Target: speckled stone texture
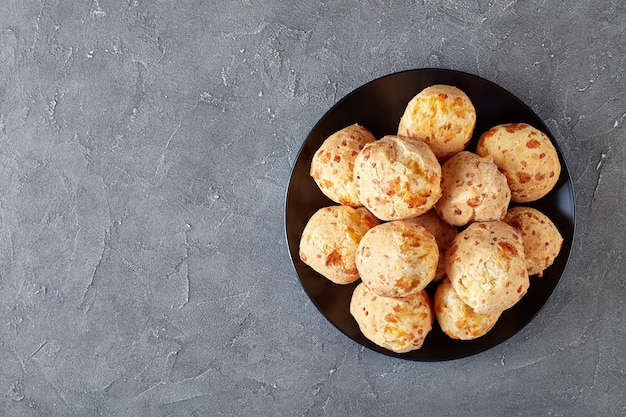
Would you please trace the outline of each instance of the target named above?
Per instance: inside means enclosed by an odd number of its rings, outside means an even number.
[[[524,1],[520,0],[356,1],[47,0],[2,0],[0,4],[0,416],[504,416],[626,416],[625,298],[626,168],[626,3],[622,0]],[[391,358],[361,347],[334,328],[308,300],[292,266],[284,235],[284,199],[291,168],[308,131],[334,103],[362,84],[394,71],[437,66],[470,72],[496,82],[523,99],[549,126],[567,161],[575,187],[577,224],[571,259],[556,291],[535,319],[512,339],[490,350],[465,359],[439,363],[420,363]]]

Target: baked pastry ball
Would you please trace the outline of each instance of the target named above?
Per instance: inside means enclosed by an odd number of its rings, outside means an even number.
[[[460,151],[466,148],[472,136],[476,121],[476,111],[469,97],[459,88],[448,85],[433,85],[422,90],[409,102],[401,118],[398,129],[398,135],[422,139],[429,145],[438,159],[443,161]]]
[[[519,233],[512,227],[502,221],[474,222],[457,235],[445,256],[446,273],[455,291],[462,300],[478,313],[484,314],[502,311],[511,307],[519,301],[528,290],[529,283],[522,239]]]
[[[558,180],[561,171],[561,167],[557,152],[549,137],[539,130],[525,123],[512,123],[495,126],[481,135],[477,145],[476,154],[483,156],[490,156],[501,171],[506,175],[511,192],[511,201],[519,203],[523,203],[538,200],[552,190]]]
[[[334,133],[327,138],[313,156],[310,170],[310,174],[322,192],[333,201],[340,204],[356,207],[362,206],[358,198],[353,181],[353,174],[354,160],[365,144],[375,141],[375,137],[364,127],[357,124],[353,124]]]
[[[359,200],[366,207],[379,219],[388,221],[406,219],[420,215],[431,209],[439,198],[441,194],[440,182],[441,178],[441,167],[431,149],[421,140],[389,135],[376,141],[368,143],[356,157],[353,174]]]
[[[423,227],[417,224],[399,220],[380,224],[370,229],[361,240],[356,253],[356,267],[364,284],[372,291],[378,295],[390,297],[404,297],[424,289],[433,279],[435,275],[439,257],[439,251],[435,238]]]
[[[510,209],[504,219],[505,222],[516,229],[521,235],[523,243],[526,262],[528,276],[537,274],[540,278],[547,267],[551,266],[561,250],[563,239],[559,231],[552,221],[544,214],[538,210],[530,207],[517,206]]]
[[[336,284],[348,284],[360,279],[355,262],[355,254],[361,239],[369,229],[380,223],[367,209],[339,205],[319,209],[308,221],[303,231],[300,241],[299,252],[300,259],[310,267]]]
[[[377,345],[397,353],[404,353],[421,348],[425,338],[432,328],[434,316],[430,299],[425,290],[420,291],[409,296],[401,298],[383,297],[368,289],[363,283],[359,283],[353,293],[350,305],[350,312],[356,321],[361,331],[365,337]]]
[[[471,340],[483,336],[493,328],[502,313],[498,312],[482,314],[476,312],[457,295],[450,281],[446,277],[438,286],[435,293],[433,301],[435,314],[437,320],[443,332],[453,339],[462,340]]]
[[[461,226],[477,221],[502,220],[506,214],[510,201],[511,194],[506,178],[499,170],[489,157],[482,157],[467,151],[461,151],[442,164],[442,196],[435,206],[437,213],[443,220],[452,225]]]
[[[433,208],[430,211],[414,218],[405,221],[418,224],[432,234],[436,241],[439,251],[439,258],[435,274],[433,281],[439,281],[445,277],[445,272],[444,255],[454,238],[458,232],[457,228],[447,223],[438,216]]]

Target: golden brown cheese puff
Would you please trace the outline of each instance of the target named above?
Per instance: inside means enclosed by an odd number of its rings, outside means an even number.
[[[327,138],[313,156],[310,170],[310,174],[322,192],[330,199],[340,204],[356,207],[362,206],[357,195],[353,180],[354,159],[366,144],[375,140],[374,136],[365,127],[355,124],[344,128],[334,133]]]
[[[520,234],[512,227],[502,221],[474,222],[457,235],[445,256],[446,272],[449,279],[456,292],[462,300],[477,312],[483,314],[503,311],[515,305],[527,292],[529,285],[529,281],[524,254],[524,248]]]
[[[450,281],[446,278],[437,287],[433,301],[436,318],[443,332],[451,338],[459,340],[471,340],[483,336],[493,328],[500,316],[501,312],[482,314],[475,311],[460,298],[456,293]]]
[[[481,136],[477,145],[476,154],[483,156],[490,156],[501,171],[506,175],[511,192],[511,200],[518,203],[531,202],[539,199],[552,190],[558,180],[561,171],[561,167],[556,149],[547,135],[539,130],[525,123],[501,124],[490,129]]]
[[[476,121],[476,111],[470,99],[463,91],[456,87],[447,85],[434,85],[424,89],[409,102],[400,121],[398,129],[398,135],[407,136],[422,139],[429,145],[438,159],[443,161],[460,151],[466,148],[472,136]]]
[[[435,206],[438,215],[449,224],[457,226],[463,226],[475,221],[502,220],[506,214],[511,195],[507,179],[489,157],[484,158],[467,151],[462,151],[452,157],[442,165],[442,196]]]
[[[432,234],[436,241],[439,251],[439,258],[435,274],[433,281],[439,281],[443,279],[445,274],[444,254],[452,242],[458,231],[456,227],[447,223],[439,217],[433,209],[424,214],[405,221],[419,224]]]
[[[354,208],[347,206],[331,206],[320,209],[310,218],[303,231],[300,243],[299,252],[300,259],[310,267],[336,284],[348,284],[360,279],[355,262],[355,254],[361,239],[369,229],[380,223],[366,208]]]
[[[392,221],[375,226],[366,233],[361,240],[356,253],[356,266],[363,282],[369,289],[379,295],[390,297],[404,297],[422,290],[432,281],[435,275],[439,257],[439,252],[435,238],[424,228],[417,224],[404,221]]]
[[[407,297],[400,298],[382,297],[371,291],[361,282],[354,290],[350,305],[350,312],[358,324],[361,331],[365,337],[377,345],[397,353],[404,353],[421,348],[425,338],[432,328],[434,317],[430,300],[425,290],[420,291]]]
[[[555,224],[544,214],[535,208],[517,206],[510,209],[504,219],[505,222],[516,229],[521,234],[524,247],[525,256],[528,275],[535,275],[542,276],[544,270],[552,264],[558,255],[562,247],[563,239]]]
[[[354,169],[354,179],[359,199],[363,205],[381,220],[400,220],[417,216],[426,212],[432,208],[441,195],[440,183],[441,177],[441,167],[431,149],[421,140],[389,135],[376,141],[368,143],[356,157]]]

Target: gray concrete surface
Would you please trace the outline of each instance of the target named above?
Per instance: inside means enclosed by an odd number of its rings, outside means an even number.
[[[526,1],[519,0],[401,1],[349,1],[53,0],[3,0],[0,11],[0,416],[491,416],[626,416],[625,296],[624,260],[626,157],[626,5],[622,0]],[[519,96],[547,123],[563,151],[572,174],[577,200],[577,229],[570,262],[553,296],[533,321],[513,338],[490,350],[465,359],[440,363],[418,363],[394,359],[362,348],[335,329],[309,302],[291,264],[284,236],[284,197],[292,165],[308,132],[329,107],[359,85],[392,72],[421,67],[450,68],[474,73],[497,83]]]

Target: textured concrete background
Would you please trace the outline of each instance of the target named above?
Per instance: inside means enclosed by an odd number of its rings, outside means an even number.
[[[432,415],[622,416],[626,414],[625,297],[624,260],[626,157],[626,6],[623,0],[525,1],[520,0],[348,1],[54,0],[2,0],[0,4],[0,416],[245,416]],[[292,267],[284,236],[284,198],[291,168],[307,133],[330,106],[356,87],[391,72],[422,67],[440,67],[467,71],[495,81],[523,99],[549,125],[567,160],[576,190],[577,230],[570,263],[552,298],[526,328],[502,345],[466,359],[440,363],[416,363],[392,358],[361,348],[330,325],[307,298]]]

